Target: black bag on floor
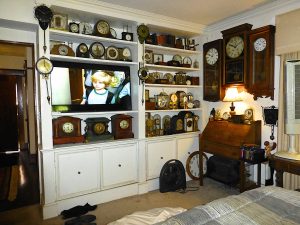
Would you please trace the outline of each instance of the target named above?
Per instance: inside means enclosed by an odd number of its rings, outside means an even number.
[[[183,165],[179,160],[173,159],[168,161],[167,161],[162,168],[161,171],[159,179],[160,192],[163,193],[171,191],[175,191],[181,189],[185,190],[186,188],[186,177],[185,170]]]

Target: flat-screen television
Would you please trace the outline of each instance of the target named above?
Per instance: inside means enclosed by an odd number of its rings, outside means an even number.
[[[87,112],[132,110],[131,96],[130,68],[126,66],[117,66],[96,64],[52,61],[54,67],[50,76],[51,78],[51,86],[52,110],[56,112]]]

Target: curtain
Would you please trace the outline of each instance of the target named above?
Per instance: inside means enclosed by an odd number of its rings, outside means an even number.
[[[289,141],[288,137],[289,136],[284,133],[284,116],[285,110],[284,102],[285,98],[284,89],[284,75],[285,61],[289,59],[300,59],[300,51],[296,52],[283,54],[281,55],[281,59],[279,89],[279,102],[278,106],[279,110],[278,121],[278,145],[277,150],[280,151],[287,151],[289,146]],[[288,173],[284,173],[283,180],[283,187],[287,189],[295,189],[300,188],[300,176]],[[296,149],[299,153],[300,145],[300,135],[296,135]]]

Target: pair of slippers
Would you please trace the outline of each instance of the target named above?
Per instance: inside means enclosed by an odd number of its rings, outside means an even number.
[[[65,225],[96,225],[96,223],[90,223],[96,220],[96,216],[92,215],[82,215],[84,216],[80,216],[73,219],[71,219],[65,222]]]
[[[74,217],[78,217],[85,214],[90,211],[95,210],[97,207],[97,205],[90,206],[88,203],[83,206],[76,206],[72,208],[67,210],[63,210],[61,213],[61,214],[63,217],[63,219],[66,219]]]

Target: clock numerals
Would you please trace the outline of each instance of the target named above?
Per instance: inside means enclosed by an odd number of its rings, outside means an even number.
[[[73,132],[74,130],[74,125],[72,123],[68,122],[67,122],[63,124],[62,129],[65,133],[69,134]]]
[[[199,151],[196,151],[189,155],[189,156],[186,163],[187,172],[190,177],[195,180],[198,180],[200,176],[199,171],[199,162],[200,164],[199,155]],[[207,154],[202,153],[203,171],[203,175],[206,175],[207,171],[207,163],[208,157],[205,155]]]
[[[206,61],[209,65],[213,65],[217,62],[219,57],[218,52],[216,48],[212,48],[208,50],[205,56],[206,60]]]
[[[258,38],[254,43],[254,49],[259,52],[264,50],[266,47],[267,43],[265,38]]]
[[[244,43],[243,39],[239,36],[235,36],[231,38],[230,38],[226,45],[226,52],[227,56],[231,58],[235,58],[239,57],[242,53],[244,49]]]

